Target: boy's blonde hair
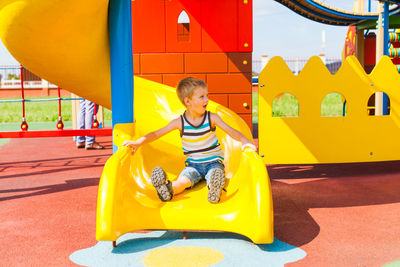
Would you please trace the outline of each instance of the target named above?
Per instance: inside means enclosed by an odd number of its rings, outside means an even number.
[[[201,87],[207,87],[206,83],[200,79],[195,78],[191,77],[187,77],[187,78],[182,79],[179,83],[177,87],[177,94],[181,102],[186,106],[184,102],[184,100],[186,97],[190,99],[192,96],[195,88],[200,86]]]

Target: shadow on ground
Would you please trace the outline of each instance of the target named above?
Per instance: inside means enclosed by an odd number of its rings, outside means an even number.
[[[365,206],[396,203],[400,202],[400,195],[398,190],[400,186],[400,161],[364,163],[301,165],[271,165],[267,167],[271,180],[274,205],[274,220],[275,236],[282,241],[299,247],[312,241],[320,233],[320,227],[309,214],[309,209],[316,208],[327,208],[346,207]]]

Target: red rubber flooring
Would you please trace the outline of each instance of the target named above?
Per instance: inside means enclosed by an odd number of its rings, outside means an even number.
[[[97,185],[104,165],[107,159],[112,153],[111,137],[97,137],[97,141],[106,146],[105,150],[89,151],[82,149],[77,150],[71,136],[70,137],[52,138],[11,139],[10,142],[0,147],[0,232],[1,238],[0,255],[0,266],[77,266],[68,259],[70,254],[77,250],[96,244],[95,235],[95,218],[97,195]]]
[[[307,257],[288,266],[379,266],[400,259],[400,161],[381,163],[317,165],[277,165],[267,166],[272,182],[275,216],[275,235],[279,240],[301,248],[306,251]],[[0,254],[0,266],[73,266],[68,257],[74,251],[95,245],[95,218],[98,181],[105,162],[112,152],[111,137],[100,137],[96,139],[106,146],[106,150],[90,151],[76,149],[71,137],[51,138],[14,139],[0,147],[0,230],[1,239]]]

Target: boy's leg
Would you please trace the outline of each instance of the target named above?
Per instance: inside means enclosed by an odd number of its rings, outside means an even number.
[[[172,182],[172,184],[173,190],[175,195],[179,194],[182,192],[187,188],[191,187],[192,186],[192,182],[186,176],[180,175],[177,180]]]
[[[88,100],[85,101],[86,108],[85,127],[87,129],[92,129],[92,122],[93,124],[94,115],[96,104]],[[86,148],[87,150],[98,149],[103,149],[104,147],[95,141],[95,136],[86,136]]]
[[[92,125],[94,113],[95,105],[94,103],[88,100],[85,100],[85,112],[86,110],[85,119],[85,129],[92,129]],[[95,136],[86,136],[86,147],[87,147],[93,143],[95,142]]]
[[[220,164],[216,164],[210,168],[206,175],[205,179],[206,179],[209,190],[208,196],[207,198],[210,203],[218,203],[220,199],[221,193],[225,185],[225,175],[224,166],[221,162]]]
[[[85,100],[81,99],[79,105],[79,111],[77,115],[77,128],[80,129],[85,129]],[[77,136],[76,139],[76,144],[77,148],[84,148],[85,146],[85,136]]]

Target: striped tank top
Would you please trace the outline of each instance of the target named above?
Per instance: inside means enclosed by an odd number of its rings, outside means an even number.
[[[196,127],[192,124],[186,119],[185,114],[181,115],[182,126],[182,130],[181,134],[183,151],[185,156],[187,157],[187,161],[195,163],[200,163],[209,162],[217,160],[223,160],[223,152],[221,148],[216,135],[215,128],[216,127],[212,128],[211,123],[210,112],[206,110],[202,123]]]

